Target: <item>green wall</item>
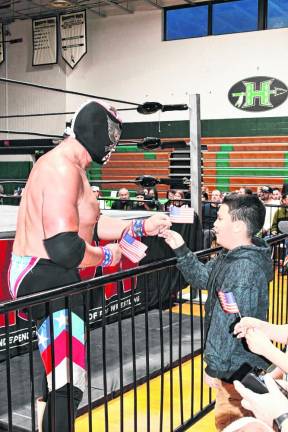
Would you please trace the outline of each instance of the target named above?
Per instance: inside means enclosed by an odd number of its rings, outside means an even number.
[[[201,133],[202,137],[217,137],[250,136],[288,136],[288,117],[268,117],[264,118],[254,118],[201,120]],[[160,122],[160,133],[159,130],[159,122],[126,123],[123,128],[122,139],[135,139],[147,136],[169,138],[189,138],[189,122],[188,121],[178,121]]]

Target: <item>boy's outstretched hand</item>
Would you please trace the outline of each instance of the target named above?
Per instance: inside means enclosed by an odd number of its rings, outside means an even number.
[[[176,249],[183,245],[185,243],[182,237],[178,232],[171,230],[165,230],[158,236],[164,238],[166,243],[173,249]]]

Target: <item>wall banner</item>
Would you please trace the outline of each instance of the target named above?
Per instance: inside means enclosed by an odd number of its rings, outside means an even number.
[[[4,37],[3,24],[0,24],[0,64],[4,62]]]
[[[33,59],[32,64],[33,66],[55,64],[57,63],[57,16],[53,17],[49,17],[42,19],[36,19],[32,20],[32,24],[33,52]]]
[[[63,15],[60,15],[60,26],[61,44],[61,48],[62,56],[66,63],[73,69],[81,59],[87,52],[86,27],[86,11],[80,11],[82,12],[71,13]]]

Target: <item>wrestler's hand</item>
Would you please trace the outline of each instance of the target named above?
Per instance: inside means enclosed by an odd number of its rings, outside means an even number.
[[[243,399],[241,403],[244,408],[253,412],[255,417],[265,422],[269,426],[271,427],[273,423],[273,420],[283,414],[288,412],[288,399],[282,394],[274,380],[268,375],[265,375],[264,380],[269,392],[264,394],[259,394],[255,393],[242,385],[239,381],[234,381],[234,386],[237,392],[241,395]]]
[[[166,243],[173,249],[176,249],[181,246],[185,243],[182,237],[178,232],[171,230],[166,230],[162,232],[164,233],[159,234],[159,237],[163,237],[164,238]]]
[[[220,387],[219,380],[218,378],[214,378],[210,376],[205,372],[204,373],[204,381],[209,387],[217,389]]]
[[[114,266],[119,263],[119,262],[121,259],[121,249],[118,243],[110,243],[104,246],[108,248],[111,250],[112,254],[112,261],[110,265],[110,266]]]
[[[244,317],[235,325],[234,330],[234,334],[237,335],[237,338],[241,338],[245,337],[248,330],[251,329],[260,329],[262,330],[266,323],[256,318],[250,317]]]
[[[166,230],[170,228],[172,224],[169,217],[167,215],[158,213],[152,216],[147,219],[145,219],[145,223],[144,228],[145,226],[145,233],[149,236],[157,235],[161,234],[164,230]]]

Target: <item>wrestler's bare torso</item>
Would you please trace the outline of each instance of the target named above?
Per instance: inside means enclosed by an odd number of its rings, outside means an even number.
[[[20,256],[34,256],[42,258],[48,258],[42,239],[51,237],[59,233],[70,231],[78,232],[80,237],[90,244],[92,240],[95,223],[99,217],[99,205],[95,199],[84,170],[92,160],[85,149],[74,138],[67,138],[54,149],[40,158],[34,166],[32,170],[23,193],[19,210],[13,252]]]

